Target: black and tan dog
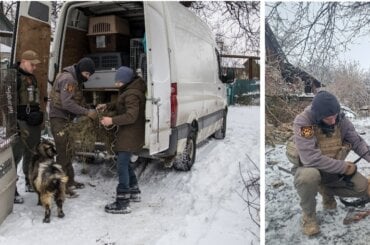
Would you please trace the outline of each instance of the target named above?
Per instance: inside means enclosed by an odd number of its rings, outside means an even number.
[[[34,189],[38,195],[38,205],[42,204],[45,209],[45,216],[42,222],[49,223],[50,221],[50,217],[52,200],[53,196],[58,209],[58,217],[62,219],[65,215],[63,211],[63,203],[65,199],[66,184],[68,180],[68,178],[62,169],[61,165],[57,164],[54,160],[54,156],[56,155],[56,150],[54,144],[51,142],[46,140],[42,140],[36,147],[31,163],[29,167],[29,179]]]

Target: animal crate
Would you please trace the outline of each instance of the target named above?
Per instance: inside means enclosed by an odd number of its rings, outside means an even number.
[[[17,101],[16,80],[17,75],[16,74],[17,71],[14,69],[0,69],[0,140],[7,142],[8,139],[13,139],[17,131],[16,110],[17,110],[16,105]],[[5,145],[0,142],[0,152],[2,148],[7,148],[6,143]]]
[[[117,16],[113,15],[108,16],[92,17],[89,18],[89,26],[88,35],[90,51],[93,52],[101,52],[128,51],[129,47],[129,41],[130,29],[128,21]]]
[[[94,61],[96,70],[113,70],[117,69],[123,65],[126,66],[130,65],[129,64],[129,57],[128,53],[113,52],[110,52],[106,53],[96,53],[90,54],[86,57],[89,57]]]
[[[97,35],[114,34],[119,33],[128,36],[130,35],[130,30],[128,21],[117,16],[113,15],[108,15],[110,16],[90,17],[89,20],[89,27],[88,34],[86,34],[90,36],[93,35]]]
[[[129,36],[124,35],[117,33],[114,34],[96,35],[88,37],[90,50],[92,53],[101,52],[114,52],[119,51],[124,52],[128,52],[129,50],[130,41]]]
[[[10,145],[9,144],[8,148],[4,149],[0,152],[0,225],[4,221],[8,214],[10,214],[13,208],[14,199],[16,184],[16,180],[17,180],[15,163],[14,162],[12,152]]]
[[[4,221],[8,214],[12,211],[17,178],[16,173],[16,169],[13,157],[11,146],[15,137],[16,131],[16,70],[12,69],[1,69],[0,72],[0,224]]]
[[[130,40],[130,66],[135,72],[139,73],[140,70],[142,76],[144,80],[145,82],[147,78],[147,76],[146,55],[145,55],[143,43],[141,38],[135,38]]]

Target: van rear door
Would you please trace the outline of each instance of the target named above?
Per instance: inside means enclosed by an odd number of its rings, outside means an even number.
[[[145,1],[144,6],[146,37],[147,46],[146,50],[147,54],[148,74],[147,80],[148,98],[146,108],[146,115],[147,121],[146,130],[150,132],[149,139],[149,151],[151,155],[168,149],[169,145],[169,140],[171,132],[170,118],[171,114],[171,106],[170,101],[171,89],[170,68],[169,49],[167,35],[167,29],[164,5],[164,2],[150,2]]]
[[[37,69],[35,71],[35,75],[38,81],[38,86],[40,90],[40,105],[43,111],[45,110],[46,104],[43,97],[47,97],[47,88],[49,59],[51,36],[51,28],[50,24],[51,10],[51,2],[44,1],[40,2],[34,1],[22,1],[17,3],[17,12],[15,30],[13,38],[13,43],[11,60],[11,64],[14,64],[19,61],[22,53],[27,50],[32,50],[38,53],[41,63],[37,65]]]

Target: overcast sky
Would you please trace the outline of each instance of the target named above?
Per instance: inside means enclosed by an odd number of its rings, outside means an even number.
[[[365,71],[370,70],[370,59],[369,55],[370,45],[369,35],[364,35],[357,37],[353,38],[352,44],[348,44],[346,51],[339,51],[339,58],[332,62],[340,62],[344,61],[351,62],[355,62],[359,64],[360,68],[364,69]],[[285,2],[279,6],[279,12],[281,17],[286,20],[293,21],[295,13],[295,8],[291,7],[290,4],[296,4],[294,3]],[[275,3],[267,2],[266,9],[266,16],[270,13],[271,9],[270,7]],[[289,60],[294,63],[294,59],[288,55]],[[314,10],[315,5],[311,5],[311,11]],[[274,22],[270,18],[269,23],[271,24]],[[342,23],[338,22],[338,26]]]
[[[365,71],[370,70],[370,58],[369,54],[370,48],[370,40],[368,36],[364,36],[359,38],[355,40],[356,43],[350,46],[348,51],[341,54],[341,58],[358,62],[361,68],[365,70]]]

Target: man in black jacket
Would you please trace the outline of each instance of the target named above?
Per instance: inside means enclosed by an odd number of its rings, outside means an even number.
[[[40,94],[37,81],[33,74],[40,62],[38,55],[35,51],[28,50],[21,54],[21,59],[17,66],[17,125],[19,132],[19,136],[13,146],[13,153],[16,166],[23,157],[23,172],[25,176],[26,192],[33,192],[33,191],[28,178],[28,169],[32,156],[32,147],[39,143],[41,135],[41,125],[43,121],[43,113],[40,109]],[[23,198],[16,191],[14,203],[23,203]]]

